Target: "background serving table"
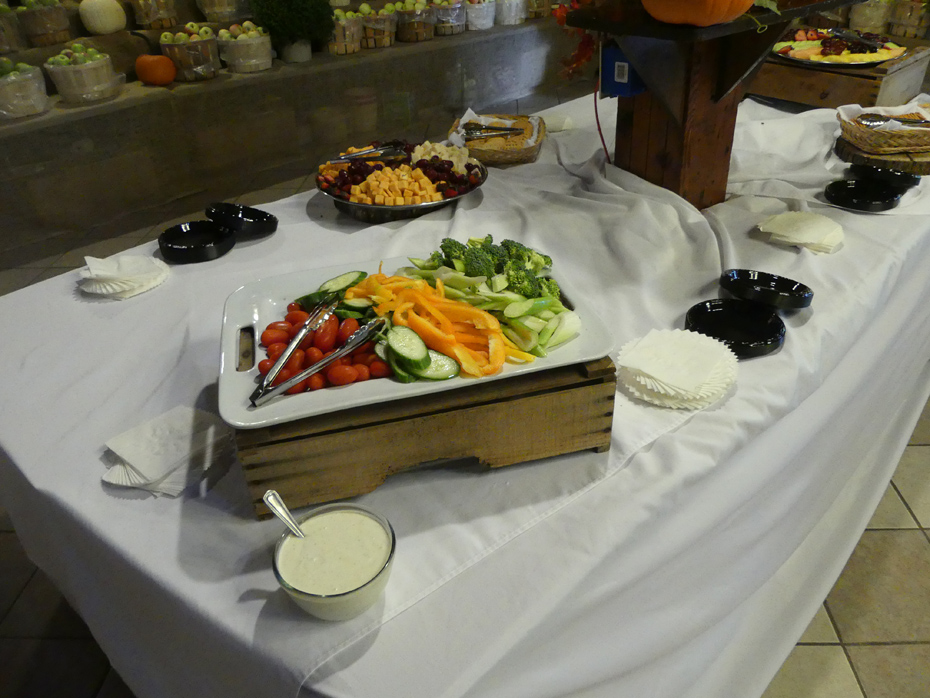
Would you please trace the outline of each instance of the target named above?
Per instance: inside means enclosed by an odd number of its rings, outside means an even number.
[[[551,123],[570,115],[576,128],[552,134],[536,164],[492,172],[488,185],[456,206],[417,220],[372,227],[341,217],[323,197],[305,193],[266,207],[282,219],[278,233],[207,264],[176,267],[164,286],[124,302],[99,301],[79,295],[71,273],[0,299],[3,354],[10,363],[0,415],[0,489],[24,547],[80,612],[117,670],[140,698],[278,695],[373,696],[568,696],[695,698],[759,696],[825,596],[878,501],[930,390],[928,370],[930,203],[923,184],[888,215],[858,215],[821,204],[819,191],[845,167],[830,151],[838,128],[832,111],[790,116],[744,102],[734,138],[729,201],[701,212],[670,192],[603,163],[588,99],[550,111]],[[546,251],[607,323],[616,348],[654,328],[680,327],[691,304],[717,295],[716,279],[726,267],[747,267],[790,276],[815,290],[813,308],[787,317],[788,337],[780,353],[740,364],[737,386],[724,402],[696,414],[654,408],[616,394],[611,451],[579,453],[489,472],[470,467],[436,468],[399,475],[359,500],[388,517],[399,536],[394,569],[383,603],[353,621],[331,625],[303,615],[277,588],[269,566],[280,523],[255,521],[242,474],[235,464],[206,491],[190,490],[175,500],[102,485],[104,441],[181,403],[214,411],[222,308],[227,295],[248,281],[305,269],[427,253],[446,235],[460,239],[477,233],[518,239]],[[768,214],[808,208],[835,218],[847,231],[844,249],[828,256],[771,246],[749,233]],[[53,341],[22,342],[26,328],[47,327]]]

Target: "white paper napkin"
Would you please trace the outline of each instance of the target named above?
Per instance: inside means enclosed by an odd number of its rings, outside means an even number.
[[[467,147],[468,143],[465,140],[465,135],[463,125],[469,122],[474,122],[484,125],[492,125],[509,127],[516,123],[513,120],[501,119],[497,117],[479,115],[469,107],[461,117],[458,122],[460,124],[459,128],[451,133],[448,142],[453,145],[460,147]],[[525,142],[525,147],[530,147],[535,145],[539,132],[539,125],[542,120],[540,117],[530,116],[529,120],[533,128],[531,135]]]
[[[808,212],[787,212],[771,216],[759,223],[758,227],[761,232],[768,234],[770,242],[784,245],[805,247],[817,253],[834,253],[842,246],[844,235],[841,225],[824,215]]]
[[[852,122],[863,113],[871,113],[889,116],[900,116],[908,114],[919,114],[925,119],[930,120],[930,111],[922,105],[912,103],[904,105],[889,107],[870,107],[866,108],[856,104],[840,106],[837,110],[837,119]],[[909,126],[896,122],[889,122],[872,128],[878,131],[893,131],[910,130],[916,128],[927,128],[918,126]]]
[[[178,496],[187,486],[200,481],[208,469],[222,463],[228,463],[235,454],[234,431],[217,416],[201,410],[182,405],[148,422],[133,428],[108,441],[106,445],[112,455],[114,463],[101,478],[106,482],[117,486],[141,488],[160,495]]]
[[[618,377],[622,385],[636,397],[654,404],[675,409],[699,409],[710,405],[722,398],[736,379],[738,361],[732,351],[722,342],[698,333],[685,330],[652,330],[648,335],[625,344],[617,357]]]
[[[169,268],[163,261],[154,258],[136,255],[122,255],[103,259],[84,257],[87,267],[81,270],[79,286],[84,292],[121,300],[143,293],[163,283],[169,275]]]

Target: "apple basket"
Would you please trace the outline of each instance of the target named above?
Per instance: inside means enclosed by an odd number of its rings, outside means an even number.
[[[17,13],[21,26],[32,47],[43,47],[66,42],[71,38],[70,23],[67,11],[63,6],[57,5],[18,12]]]
[[[496,4],[495,0],[486,0],[482,2],[468,2],[466,5],[467,26],[469,30],[486,30],[491,29],[494,25],[496,9]]]
[[[135,20],[143,29],[164,29],[172,27],[178,24],[178,16],[175,5],[175,0],[132,0]]]
[[[376,48],[389,47],[394,44],[397,25],[397,19],[394,13],[385,15],[368,15],[363,18],[363,27],[362,48]]]
[[[464,4],[460,3],[443,5],[435,4],[432,6],[436,17],[435,34],[442,36],[454,35],[464,32],[466,27],[466,10]]]
[[[7,119],[14,119],[42,113],[47,109],[48,103],[45,82],[41,69],[37,67],[31,67],[27,70],[22,70],[4,77],[0,79],[0,117]]]
[[[160,43],[162,54],[168,56],[174,63],[177,70],[176,80],[190,82],[211,79],[216,76],[220,68],[220,60],[218,52],[217,40],[212,36],[211,38],[183,43]]]
[[[527,14],[527,0],[496,0],[496,25],[516,25],[524,22]]]
[[[218,40],[219,55],[231,72],[242,73],[260,72],[271,68],[273,57],[271,39],[269,35],[265,35],[255,38],[243,38],[227,41]]]
[[[361,51],[362,40],[364,33],[364,28],[361,15],[336,21],[332,37],[328,45],[329,53],[335,55],[345,55],[355,53]]]
[[[246,15],[247,11],[239,0],[197,0],[196,5],[204,15],[207,21],[213,23],[231,23]]]
[[[550,16],[551,12],[551,0],[527,0],[526,16],[528,19],[541,18]]]
[[[0,54],[4,54],[26,49],[28,46],[22,34],[17,13],[10,13],[0,14]]]
[[[84,64],[62,66],[43,64],[64,103],[81,104],[99,101],[118,95],[125,83],[125,74],[115,74],[109,55]]]
[[[397,23],[396,40],[403,42],[416,42],[429,40],[433,39],[436,20],[433,8],[428,7],[421,10],[411,10],[397,11]]]

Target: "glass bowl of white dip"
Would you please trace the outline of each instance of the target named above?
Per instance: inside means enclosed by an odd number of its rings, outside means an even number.
[[[360,505],[336,503],[320,507],[297,519],[305,538],[285,532],[276,544],[273,561],[273,571],[280,585],[300,608],[318,618],[333,621],[347,620],[361,614],[379,600],[387,583],[394,555],[396,539],[393,529],[387,519]]]

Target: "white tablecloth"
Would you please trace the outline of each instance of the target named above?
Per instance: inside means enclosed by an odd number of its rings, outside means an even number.
[[[537,163],[493,172],[480,193],[422,219],[371,227],[345,218],[320,196],[305,193],[264,207],[282,221],[273,237],[238,246],[218,262],[175,267],[165,285],[128,301],[94,300],[76,291],[76,271],[0,299],[3,354],[9,363],[0,410],[0,493],[26,549],[81,613],[112,662],[139,698],[316,695],[332,696],[701,698],[760,695],[831,586],[876,505],[930,390],[927,262],[930,255],[926,184],[890,215],[862,215],[819,203],[816,193],[843,168],[829,152],[837,127],[832,111],[789,117],[751,102],[743,103],[734,146],[730,201],[700,212],[672,194],[603,163],[589,97],[550,111],[553,120],[569,115],[575,127],[551,134]],[[244,282],[299,270],[402,256],[425,256],[442,238],[489,234],[523,241],[547,252],[607,323],[616,348],[654,328],[679,328],[690,305],[718,294],[716,279],[725,268],[746,267],[782,274],[809,285],[815,293],[813,308],[786,316],[787,342],[777,354],[740,363],[737,387],[724,402],[697,414],[658,409],[617,394],[611,452],[583,453],[492,471],[440,468],[399,475],[360,500],[392,520],[399,548],[384,602],[357,619],[333,625],[304,616],[278,589],[270,569],[271,548],[282,527],[275,521],[255,522],[241,473],[236,465],[207,491],[188,491],[180,499],[159,498],[102,485],[104,441],[181,403],[215,411],[220,327],[224,300]],[[775,247],[748,234],[772,212],[816,210],[841,222],[847,234],[844,248],[833,256]],[[601,101],[601,122],[611,143],[613,102]],[[136,252],[155,253],[154,242]]]

